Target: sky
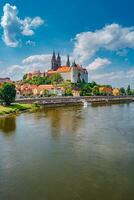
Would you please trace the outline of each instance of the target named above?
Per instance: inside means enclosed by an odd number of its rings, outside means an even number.
[[[113,0],[109,1],[105,0],[57,0],[8,0],[10,1],[0,0],[0,77],[10,77],[14,80],[20,80],[24,74],[36,70],[47,71],[51,66],[51,57],[53,50],[60,53],[62,57],[62,64],[65,65],[67,53],[68,55],[69,53],[71,61],[76,60],[76,62],[87,68],[89,75],[89,81],[95,81],[101,84],[110,84],[114,87],[126,87],[129,83],[133,89],[134,87],[134,14],[133,10],[134,4],[134,0]]]

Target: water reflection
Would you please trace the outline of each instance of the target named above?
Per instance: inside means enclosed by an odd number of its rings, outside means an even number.
[[[8,116],[10,117],[6,117],[0,118],[0,131],[1,131],[7,135],[8,136],[13,133],[14,133],[14,132],[16,128],[16,116]]]
[[[68,133],[76,133],[80,126],[82,122],[82,109],[77,107],[70,107],[70,109],[68,108],[64,108],[60,107],[62,108],[57,108],[49,109],[51,108],[45,109],[46,116],[50,121],[51,132],[53,137],[58,137],[60,136],[62,131],[64,131]]]

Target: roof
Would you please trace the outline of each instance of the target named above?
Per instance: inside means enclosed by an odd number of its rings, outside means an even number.
[[[64,90],[64,87],[57,86],[51,85],[39,85],[37,89],[42,90],[44,89],[45,90],[58,89]]]
[[[47,74],[49,75],[57,73],[63,73],[70,72],[71,71],[71,67],[65,66],[61,66],[56,69],[58,70],[53,71],[55,70],[48,70]]]
[[[56,71],[60,73],[70,72],[71,71],[71,67],[65,66],[60,66],[62,67],[58,67],[58,69]]]

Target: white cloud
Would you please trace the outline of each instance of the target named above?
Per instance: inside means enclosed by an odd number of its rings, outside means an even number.
[[[87,68],[88,69],[92,71],[92,70],[96,70],[104,67],[107,65],[111,64],[111,61],[106,58],[96,58],[93,62],[88,65]]]
[[[1,19],[1,25],[3,29],[3,40],[7,46],[12,47],[16,47],[19,45],[20,41],[21,35],[30,36],[34,34],[34,30],[38,27],[44,23],[43,19],[39,18],[41,17],[36,17],[32,19],[29,17],[27,17],[23,20],[18,17],[18,10],[16,6],[13,6],[7,3],[6,3],[3,8],[3,11],[4,13]]]
[[[97,74],[94,73],[90,74],[90,80],[93,81],[93,80],[97,82],[97,83],[104,84],[110,84],[117,87],[127,86],[129,83],[134,89],[134,70],[132,69],[130,69],[126,71],[113,71],[109,73],[105,73]]]
[[[32,19],[28,17],[23,20],[21,20],[22,26],[23,24],[22,29],[22,34],[26,36],[30,36],[34,35],[34,29],[35,29],[44,23],[44,22],[40,17],[36,17],[33,19]]]
[[[103,49],[105,50],[114,51],[118,51],[122,49],[129,48],[134,48],[134,27],[122,27],[121,25],[112,23],[114,24],[108,25],[107,25],[101,29],[94,32],[88,31],[90,32],[83,32],[76,35],[75,40],[75,44],[73,53],[76,58],[79,59],[79,62],[84,62],[88,60],[93,56],[94,56],[96,52]]]

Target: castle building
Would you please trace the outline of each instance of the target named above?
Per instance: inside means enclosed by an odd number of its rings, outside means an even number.
[[[46,76],[50,76],[57,73],[61,74],[62,77],[64,81],[69,81],[73,83],[82,82],[88,82],[88,74],[87,69],[84,68],[78,64],[74,61],[71,66],[69,55],[67,55],[67,60],[65,65],[62,65],[61,62],[61,57],[59,53],[58,53],[57,57],[54,50],[51,60],[51,69],[46,72],[42,73],[40,71],[36,71],[32,73],[28,73],[27,75],[27,79],[31,79],[36,76],[44,77]]]
[[[52,57],[51,62],[51,70],[48,70],[47,75],[49,76],[56,73],[60,73],[64,81],[71,81],[72,83],[83,82],[88,82],[88,73],[86,69],[79,65],[75,63],[75,60],[72,64],[71,66],[70,61],[69,55],[67,55],[67,58],[66,65],[61,66],[61,58],[59,52],[57,58],[56,57],[55,53],[54,51]]]

